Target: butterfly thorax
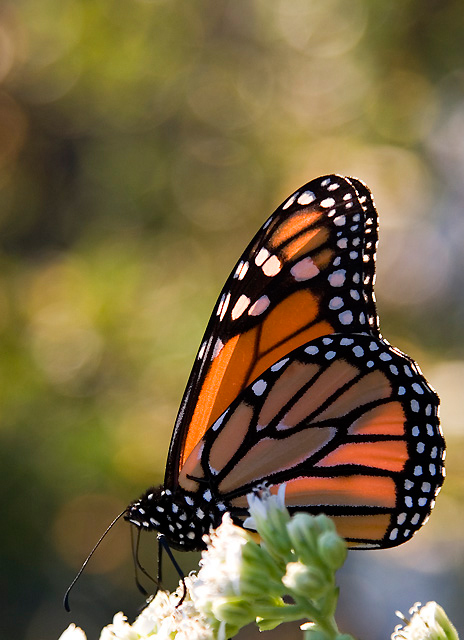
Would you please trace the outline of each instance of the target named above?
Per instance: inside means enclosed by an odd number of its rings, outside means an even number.
[[[149,488],[140,498],[129,505],[125,519],[141,529],[149,531],[155,531],[165,536],[173,548],[189,551],[204,549],[205,545],[202,537],[209,532],[210,528],[215,528],[220,524],[224,510],[221,505],[206,499],[203,494],[195,494],[189,495],[184,492],[166,489],[162,486]]]

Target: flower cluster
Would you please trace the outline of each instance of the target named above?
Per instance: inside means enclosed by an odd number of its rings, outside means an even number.
[[[203,555],[197,581],[194,587],[194,599],[199,610],[204,612],[220,638],[233,637],[244,624],[255,621],[261,630],[270,629],[285,621],[309,619],[313,622],[305,631],[307,638],[346,639],[350,637],[340,634],[334,620],[338,591],[335,584],[335,572],[344,562],[346,555],[346,543],[337,535],[333,522],[324,515],[314,517],[301,512],[291,517],[285,506],[283,486],[275,495],[266,490],[248,497],[250,517],[245,523],[246,528],[257,530],[259,542],[241,528],[232,524],[230,516],[226,515],[221,526],[207,538],[208,549]],[[291,604],[284,600],[284,596],[290,596]]]
[[[216,636],[205,615],[198,611],[191,597],[193,586],[196,580],[196,576],[189,576],[184,578],[186,594],[180,606],[178,605],[184,593],[184,586],[181,582],[176,592],[170,593],[161,590],[153,597],[132,625],[127,622],[127,618],[120,612],[115,615],[112,623],[103,628],[99,640],[167,640],[171,639],[182,640],[214,640]],[[86,640],[85,632],[71,624],[61,636],[59,640]]]

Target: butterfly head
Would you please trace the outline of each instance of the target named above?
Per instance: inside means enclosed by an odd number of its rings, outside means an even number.
[[[210,504],[202,497],[197,494],[188,495],[184,492],[172,490],[160,486],[150,488],[140,498],[129,505],[124,518],[138,528],[163,534],[173,548],[183,550],[199,550],[204,548],[203,536],[208,533],[211,525],[217,526],[222,516],[216,504]]]

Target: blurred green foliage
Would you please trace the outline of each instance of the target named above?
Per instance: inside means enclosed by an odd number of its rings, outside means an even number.
[[[0,437],[4,570],[0,583],[5,638],[44,640],[57,637],[70,621],[60,609],[60,598],[77,567],[108,522],[147,486],[162,481],[166,452],[181,393],[213,303],[233,263],[255,230],[286,196],[309,179],[328,172],[357,175],[373,189],[381,216],[378,287],[379,309],[386,336],[419,360],[442,396],[444,427],[450,446],[449,477],[430,525],[396,557],[414,573],[434,556],[429,582],[436,590],[451,570],[456,577],[447,597],[435,596],[459,624],[459,569],[463,564],[462,525],[454,521],[463,499],[461,392],[464,369],[462,331],[464,319],[464,214],[464,13],[458,0],[408,0],[380,3],[367,0],[193,0],[5,0],[0,8]],[[127,532],[121,524],[104,544],[75,595],[76,620],[91,634],[121,608],[132,614],[140,602],[131,579]],[[374,612],[369,637],[384,638],[395,622]],[[391,606],[405,610],[421,595],[409,591]],[[364,629],[346,604],[347,628],[356,634]],[[369,553],[357,567],[375,563],[374,578],[384,566]],[[148,543],[147,565],[153,566],[154,540]]]

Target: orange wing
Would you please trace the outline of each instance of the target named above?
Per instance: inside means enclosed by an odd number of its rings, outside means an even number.
[[[368,332],[375,337],[379,335],[372,288],[374,276],[374,260],[377,241],[377,216],[369,191],[360,181],[332,175],[312,181],[297,191],[268,219],[247,248],[227,281],[215,307],[197,356],[181,405],[173,433],[166,472],[165,487],[172,488],[177,485],[179,472],[196,446],[209,428],[246,387],[277,361],[296,348],[321,336],[343,331],[347,333]]]
[[[407,540],[425,521],[443,481],[444,442],[438,423],[438,399],[411,359],[392,348],[382,340],[369,335],[338,334],[318,339],[296,350],[271,366],[240,395],[205,434],[189,456],[180,473],[179,484],[182,490],[192,495],[202,491],[203,484],[209,487],[216,500],[223,503],[239,523],[247,516],[246,494],[264,482],[271,484],[273,492],[286,483],[286,505],[293,511],[323,512],[333,517],[340,534],[353,546],[370,547],[394,546]]]

